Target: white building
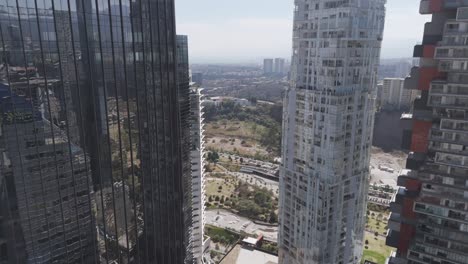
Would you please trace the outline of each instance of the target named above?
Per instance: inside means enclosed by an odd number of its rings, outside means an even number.
[[[191,116],[190,135],[192,144],[190,153],[192,177],[192,232],[193,254],[196,264],[203,263],[203,254],[206,250],[209,244],[209,238],[204,236],[205,210],[205,189],[204,166],[204,131],[202,98],[201,91],[202,89],[192,85],[190,93],[190,110]]]
[[[264,70],[264,74],[269,74],[273,73],[273,67],[274,63],[273,59],[264,59],[264,63],[263,68]]]
[[[337,264],[360,263],[363,248],[369,172],[370,153],[374,115],[375,91],[385,15],[385,0],[355,0],[341,1],[319,0],[296,0],[295,4],[291,82],[284,99],[282,163],[280,178],[280,200],[279,263],[288,264]]]
[[[275,58],[274,65],[274,72],[278,74],[283,74],[285,71],[285,59],[281,58]]]
[[[379,99],[381,107],[385,109],[409,109],[413,101],[418,97],[420,93],[416,90],[404,89],[404,78],[385,78],[383,82],[382,91]]]

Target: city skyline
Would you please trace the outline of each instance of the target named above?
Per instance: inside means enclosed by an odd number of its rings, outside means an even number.
[[[195,2],[190,0],[176,0],[177,22],[177,28],[179,32],[190,36],[189,44],[191,48],[191,63],[250,63],[261,64],[264,58],[280,57],[289,59],[291,55],[292,26],[294,1],[290,0],[285,1],[279,0],[258,0],[254,1],[242,0],[231,2],[222,2],[211,0],[204,0]],[[382,52],[382,59],[403,58],[411,58],[413,54],[413,46],[420,41],[423,33],[424,23],[430,20],[430,16],[415,16],[419,11],[419,1],[393,0],[386,2],[387,13]],[[405,28],[405,35],[400,31]],[[408,18],[411,18],[411,23],[408,23]]]
[[[358,264],[362,263],[395,264],[468,264],[468,0],[240,0],[227,2],[212,0],[41,1],[25,0],[0,0],[0,264],[98,263],[117,264],[155,263],[170,264],[236,264]]]

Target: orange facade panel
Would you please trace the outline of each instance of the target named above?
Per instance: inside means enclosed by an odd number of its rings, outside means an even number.
[[[423,57],[426,58],[434,58],[435,52],[435,50],[436,46],[434,45],[424,45],[423,50]]]
[[[414,226],[409,225],[405,224],[401,224],[400,229],[400,233],[398,249],[403,255],[407,255],[406,254],[409,248],[410,243],[415,234],[415,230]]]
[[[428,142],[430,130],[432,126],[431,122],[424,121],[414,120],[413,125],[412,138],[411,151],[418,153],[426,153],[428,149]]]
[[[416,191],[416,192],[420,191],[422,185],[420,181],[415,179],[407,179],[405,182],[405,186],[408,191]]]
[[[443,8],[443,0],[431,0],[429,5],[430,13],[434,13],[441,12]]]
[[[404,198],[402,209],[402,216],[407,219],[416,219],[416,214],[413,209],[414,205],[414,199],[410,198]]]
[[[433,80],[438,79],[445,78],[445,74],[440,72],[439,72],[437,67],[422,67],[418,70],[420,70],[418,86],[418,90],[425,91],[429,91],[430,87],[430,84]],[[427,52],[431,52],[429,49]],[[426,50],[423,51],[426,52]]]

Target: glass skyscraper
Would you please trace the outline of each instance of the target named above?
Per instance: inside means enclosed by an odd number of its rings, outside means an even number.
[[[187,50],[177,46],[173,0],[43,0],[0,0],[0,263],[182,263],[191,261],[191,197],[187,158],[183,154],[187,149],[184,115],[182,110],[188,110],[188,74],[187,62],[178,62],[178,52]]]

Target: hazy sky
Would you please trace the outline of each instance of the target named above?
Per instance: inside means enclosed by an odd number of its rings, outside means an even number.
[[[265,57],[284,57],[289,59],[292,47],[292,20],[294,0],[176,0],[177,28],[178,34],[185,34],[189,36],[189,50],[191,63],[201,63],[210,62],[214,63],[259,62]],[[413,46],[422,40],[423,25],[431,17],[419,15],[419,1],[413,0],[388,0],[385,31],[382,53],[382,58],[412,57]]]

